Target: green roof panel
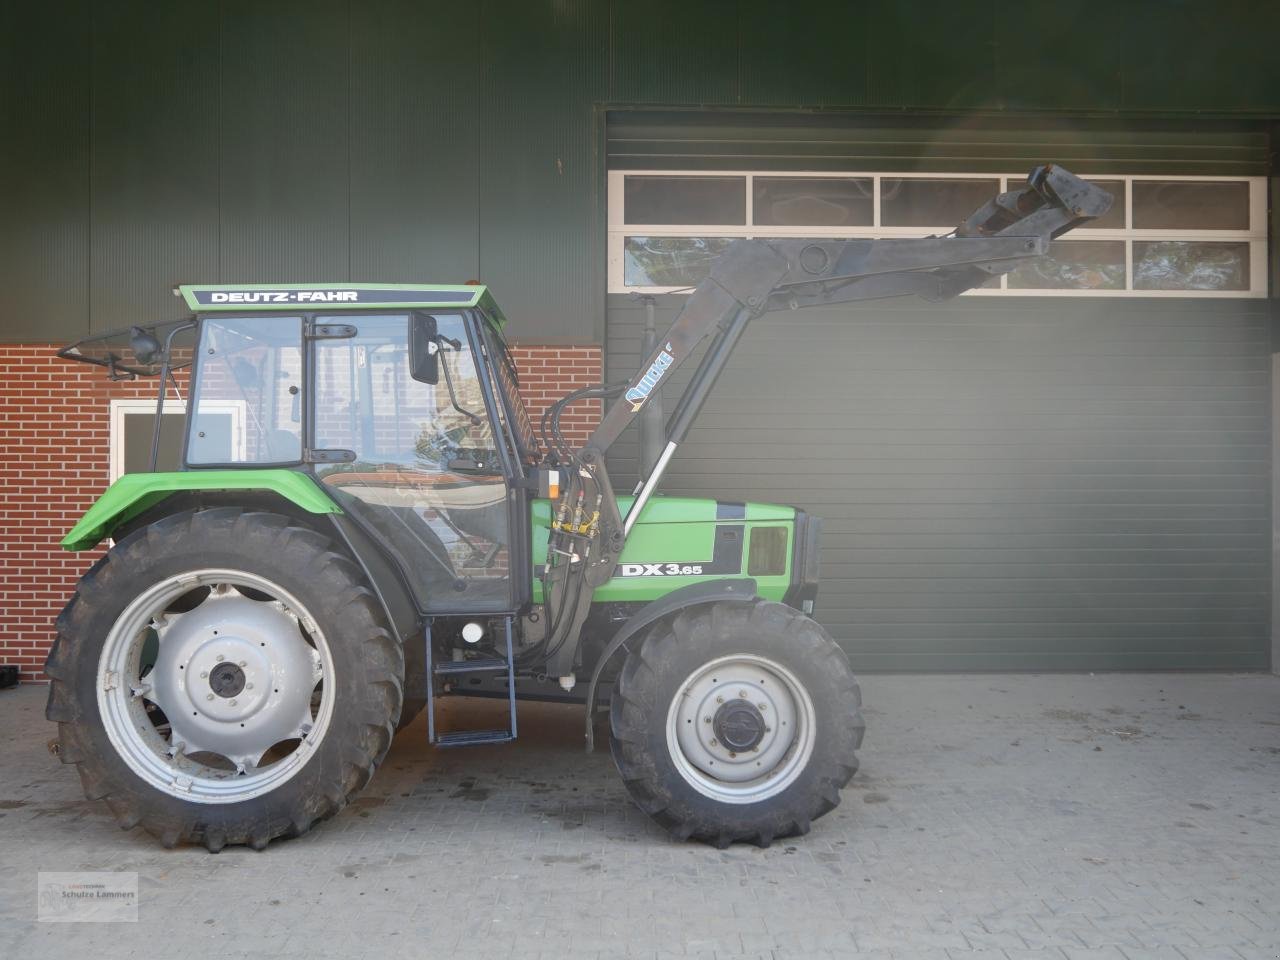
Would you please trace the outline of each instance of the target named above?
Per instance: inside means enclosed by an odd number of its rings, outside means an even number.
[[[456,285],[421,282],[387,283],[354,283],[180,285],[178,290],[189,308],[198,313],[221,311],[318,309],[327,310],[350,308],[394,308],[399,309],[482,308],[500,332],[507,322],[486,286],[479,284]]]

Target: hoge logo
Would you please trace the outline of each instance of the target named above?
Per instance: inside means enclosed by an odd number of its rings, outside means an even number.
[[[624,393],[625,399],[631,403],[633,412],[638,411],[651,394],[664,375],[667,370],[674,362],[671,344],[668,342],[645,373],[641,377],[639,381]]]

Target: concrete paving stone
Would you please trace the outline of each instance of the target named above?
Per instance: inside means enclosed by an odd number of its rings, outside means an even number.
[[[903,945],[889,951],[891,957],[895,960],[952,960],[952,953],[945,948],[935,947],[917,947],[913,945]]]
[[[1266,942],[1270,945],[1261,944],[1245,946],[1239,946],[1235,948],[1243,960],[1277,960],[1280,956],[1280,940],[1273,939]]]
[[[959,931],[968,943],[972,950],[989,950],[993,951],[1011,949],[1022,949],[1026,948],[1026,941],[1017,933],[1012,931],[990,932],[985,930],[966,927]]]

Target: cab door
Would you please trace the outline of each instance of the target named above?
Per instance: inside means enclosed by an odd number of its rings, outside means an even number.
[[[347,513],[380,540],[404,570],[420,608],[427,613],[501,612],[513,609],[510,491],[503,469],[504,458],[482,380],[483,371],[468,317],[462,313],[434,313],[439,370],[434,384],[413,379],[410,362],[408,314],[323,316],[323,324],[354,327],[354,337],[314,340],[313,432],[316,451],[351,451],[349,462],[316,464],[316,475]]]

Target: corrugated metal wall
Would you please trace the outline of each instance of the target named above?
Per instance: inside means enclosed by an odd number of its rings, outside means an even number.
[[[1249,2],[1067,0],[1049,6],[990,0],[982,8],[922,0],[872,5],[824,2],[793,9],[758,0],[706,4],[575,0],[487,0],[481,3],[329,0],[189,2],[50,0],[0,7],[0,340],[60,339],[175,312],[168,288],[179,280],[485,279],[507,306],[516,336],[543,341],[599,340],[603,332],[602,105],[716,106],[928,112],[940,116],[1005,111],[1256,117],[1280,116],[1280,61],[1270,48],[1280,25],[1280,7]],[[1166,71],[1135,51],[1158,51]]]
[[[986,116],[957,117],[771,113],[751,111],[665,111],[630,109],[609,112],[605,158],[609,169],[707,169],[972,172],[1022,172],[1050,159],[1080,173],[1245,176],[1266,176],[1272,167],[1272,145],[1266,127],[1237,121],[1117,120],[1110,118],[1016,119]]]
[[[999,299],[969,297],[942,306],[909,301],[772,314],[752,324],[663,483],[668,493],[792,503],[824,516],[822,585],[817,613],[862,669],[965,669],[1266,668],[1270,656],[1270,320],[1265,301]],[[609,305],[608,379],[622,379],[637,367],[644,310],[626,297],[613,296]],[[635,435],[618,443],[611,461],[616,486],[626,489],[635,473]],[[666,386],[669,397],[684,385],[691,363]],[[676,307],[664,303],[659,320],[669,322]]]

